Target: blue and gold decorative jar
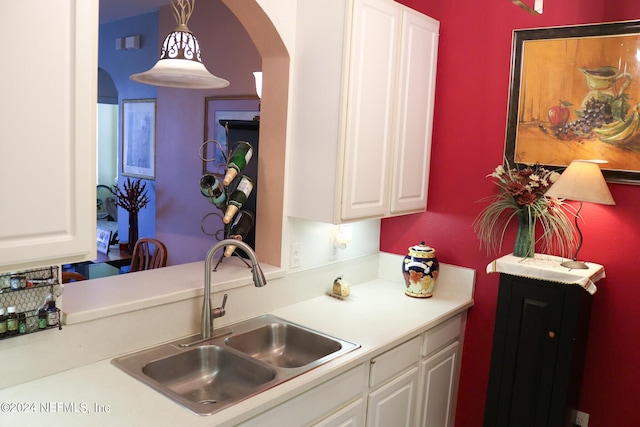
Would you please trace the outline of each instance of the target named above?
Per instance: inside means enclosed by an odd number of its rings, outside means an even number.
[[[439,264],[435,254],[435,250],[422,242],[418,245],[414,246],[408,248],[408,255],[403,259],[402,270],[406,287],[405,294],[412,297],[421,298],[428,298],[432,296],[439,269]]]

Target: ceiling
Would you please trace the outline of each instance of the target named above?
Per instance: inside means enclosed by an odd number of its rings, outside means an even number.
[[[170,0],[100,0],[99,5],[99,20],[100,24],[112,21],[127,18],[141,14],[153,12],[158,10],[160,6],[166,5],[170,3]]]

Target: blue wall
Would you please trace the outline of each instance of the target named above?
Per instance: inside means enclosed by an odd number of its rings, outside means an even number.
[[[134,99],[157,98],[157,90],[155,86],[146,85],[134,82],[128,77],[132,74],[144,71],[152,67],[158,59],[159,50],[158,45],[158,24],[159,12],[153,12],[100,25],[99,36],[99,49],[98,66],[111,76],[118,92],[118,102],[121,107],[123,99]],[[154,180],[143,180],[146,184],[151,201],[139,214],[139,237],[154,237],[156,226],[156,193]],[[116,38],[125,37],[140,34],[140,49],[134,50],[116,50]],[[122,241],[126,241],[128,234],[128,213],[119,207],[118,218],[118,232]],[[118,182],[121,187],[127,178],[121,175],[122,143],[122,129],[119,123],[118,138]]]

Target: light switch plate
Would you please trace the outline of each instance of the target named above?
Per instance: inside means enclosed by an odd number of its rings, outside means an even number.
[[[579,411],[577,411],[575,423],[577,426],[584,427],[588,427],[589,415],[589,414]]]
[[[302,253],[302,243],[292,243],[291,245],[290,262],[290,268],[296,268],[300,267],[301,263]]]

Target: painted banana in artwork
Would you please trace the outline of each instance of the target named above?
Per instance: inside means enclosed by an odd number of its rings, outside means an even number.
[[[600,137],[607,137],[616,134],[620,132],[629,125],[629,121],[620,120],[616,120],[608,124],[606,124],[599,128],[594,128],[593,131]]]
[[[594,130],[598,135],[600,140],[604,142],[622,144],[626,143],[633,139],[637,135],[640,130],[640,113],[639,111],[640,103],[633,107],[633,113],[625,121],[617,121]]]

